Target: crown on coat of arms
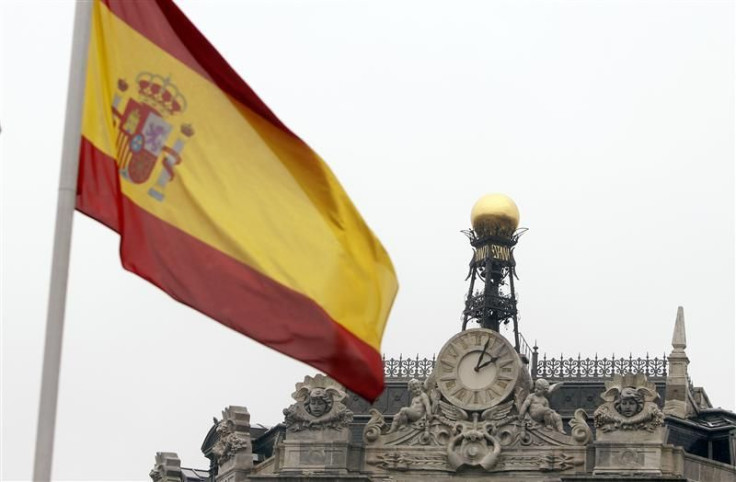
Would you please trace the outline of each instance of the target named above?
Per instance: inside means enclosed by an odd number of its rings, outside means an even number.
[[[170,82],[169,78],[148,72],[142,72],[136,78],[139,90],[139,95],[141,102],[149,105],[165,115],[171,115],[183,112],[187,106],[185,98],[174,84]]]

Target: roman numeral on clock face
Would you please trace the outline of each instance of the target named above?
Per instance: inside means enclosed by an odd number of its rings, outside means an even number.
[[[466,402],[466,396],[469,400],[471,397],[470,393],[465,388],[461,388],[456,391],[452,393],[452,396],[464,402]]]
[[[473,396],[472,403],[476,404],[484,404],[488,402],[489,400],[485,391],[475,390],[473,392]]]
[[[492,399],[501,395],[503,393],[497,389],[495,385],[491,385],[487,390],[486,393],[490,396],[488,397]]]

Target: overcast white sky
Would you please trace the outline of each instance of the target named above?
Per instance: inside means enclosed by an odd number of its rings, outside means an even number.
[[[522,226],[530,228],[517,249],[522,334],[547,354],[656,355],[668,352],[678,304],[685,307],[690,373],[695,384],[704,386],[715,405],[734,410],[734,2],[682,1],[367,1],[267,0],[234,2],[176,1],[279,117],[327,161],[393,258],[401,287],[384,339],[385,354],[432,355],[459,329],[471,249],[460,230],[468,228],[471,205],[485,192],[505,192],[518,202]],[[147,479],[156,451],[177,451],[185,467],[208,467],[198,449],[213,419],[228,404],[248,406],[254,423],[272,425],[281,421],[295,383],[315,370],[263,347],[180,304],[119,266],[117,235],[88,218],[75,216],[55,455],[54,477],[63,480]],[[73,12],[71,1],[1,2],[0,178],[2,182],[2,401],[0,478],[8,481],[31,476]]]

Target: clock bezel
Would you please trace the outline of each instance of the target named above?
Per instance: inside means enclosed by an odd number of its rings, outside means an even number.
[[[510,396],[518,382],[521,369],[521,361],[515,350],[508,340],[499,333],[485,328],[475,328],[459,332],[447,341],[439,353],[435,366],[437,386],[441,394],[452,404],[464,409],[474,411],[487,409],[497,405],[505,400]],[[486,340],[492,340],[486,349],[486,353],[494,353],[499,355],[492,380],[479,388],[473,388],[468,385],[467,377],[463,380],[460,366],[463,360],[470,356],[480,356]]]

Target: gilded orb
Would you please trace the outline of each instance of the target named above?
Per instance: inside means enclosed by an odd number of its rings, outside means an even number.
[[[474,230],[480,235],[497,235],[510,236],[515,231],[519,224],[520,217],[518,207],[512,199],[504,194],[496,193],[483,195],[474,205],[471,212],[471,222]]]

